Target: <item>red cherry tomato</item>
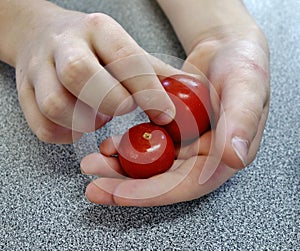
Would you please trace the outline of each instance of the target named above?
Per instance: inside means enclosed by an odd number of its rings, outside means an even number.
[[[210,128],[210,119],[209,114],[211,109],[210,102],[209,88],[206,84],[195,78],[190,76],[177,74],[163,79],[161,82],[164,88],[168,93],[176,108],[176,115],[173,121],[165,127],[169,134],[176,143],[185,142],[189,142],[198,137]]]
[[[118,149],[119,158],[120,164],[125,172],[132,178],[147,178],[167,171],[173,164],[175,156],[175,152],[174,145],[171,138],[168,134],[165,129],[152,123],[143,123],[130,128],[122,137]]]

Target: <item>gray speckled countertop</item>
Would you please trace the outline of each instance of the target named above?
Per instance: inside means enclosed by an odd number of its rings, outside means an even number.
[[[300,5],[298,0],[281,1],[277,0],[260,1],[256,0],[246,0],[245,3],[263,29],[269,41],[271,53],[271,74],[272,98],[269,118],[260,150],[254,163],[231,179],[214,192],[202,198],[189,202],[169,206],[150,208],[124,208],[92,205],[84,198],[84,188],[90,178],[81,174],[79,168],[79,155],[72,145],[52,145],[39,142],[29,129],[20,109],[15,88],[14,70],[5,64],[0,63],[0,232],[0,250],[164,250],[300,250],[299,241],[299,222],[300,125]],[[90,0],[82,1],[68,0],[55,1],[65,7],[87,12],[103,11],[109,14],[119,21],[132,36],[149,52],[166,54],[184,58],[182,49],[164,16],[154,1],[148,0]],[[105,138],[114,131],[123,129],[118,120],[101,130],[100,139]]]

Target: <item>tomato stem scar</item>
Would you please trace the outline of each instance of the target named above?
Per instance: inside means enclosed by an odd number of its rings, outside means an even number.
[[[143,138],[147,140],[150,140],[152,136],[151,133],[146,132],[143,134]]]

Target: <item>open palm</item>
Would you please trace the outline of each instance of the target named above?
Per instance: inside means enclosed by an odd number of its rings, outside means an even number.
[[[216,189],[236,173],[240,169],[245,167],[253,161],[259,148],[260,143],[267,118],[269,106],[269,57],[267,43],[261,31],[254,25],[246,27],[220,27],[205,33],[188,56],[182,70],[194,74],[204,73],[210,82],[211,92],[211,100],[213,107],[214,126],[211,131],[206,133],[193,143],[178,150],[177,160],[168,172],[146,179],[129,179],[123,175],[117,159],[110,156],[116,153],[116,147],[118,140],[109,139],[103,142],[100,148],[102,152],[89,155],[82,160],[81,166],[84,173],[102,176],[89,184],[86,191],[87,198],[95,203],[117,205],[146,206],[165,205],[198,198]]]

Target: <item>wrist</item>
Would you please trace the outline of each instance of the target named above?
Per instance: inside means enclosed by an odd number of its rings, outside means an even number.
[[[185,1],[179,0],[175,0],[171,1],[167,0],[157,0],[160,5],[169,19],[181,43],[187,54],[189,54],[196,45],[209,34],[213,38],[214,34],[219,34],[219,30],[227,27],[232,30],[235,26],[238,27],[248,26],[252,28],[258,27],[255,23],[240,0],[230,0],[226,1],[226,5],[223,1],[213,0],[189,0]]]
[[[33,39],[34,39],[32,34],[40,27],[44,27],[43,22],[48,17],[53,13],[53,9],[59,9],[59,7],[47,1],[41,0],[36,0],[20,1],[16,0],[8,1],[4,0],[4,1],[0,3],[0,7],[3,11],[0,11],[0,20],[1,24],[0,29],[0,60],[5,62],[15,67],[19,51],[23,49],[25,45]]]

